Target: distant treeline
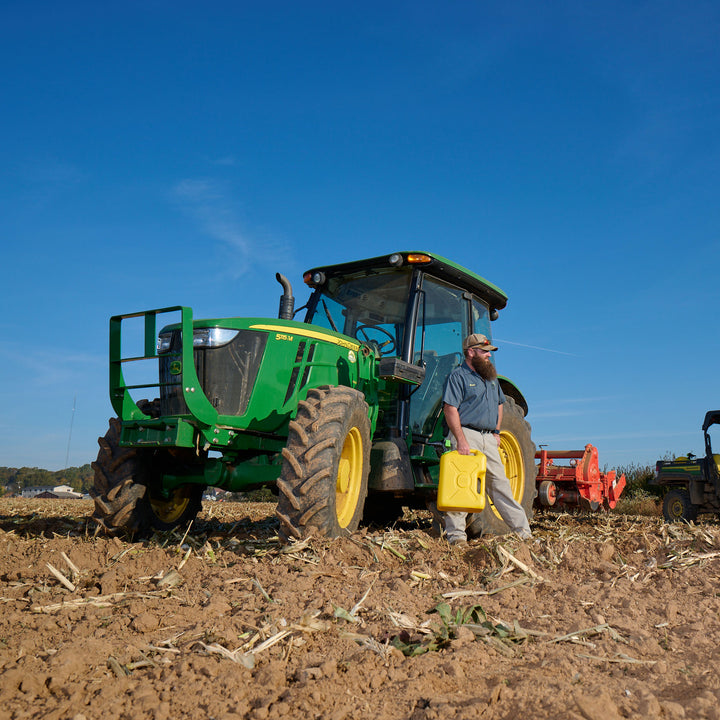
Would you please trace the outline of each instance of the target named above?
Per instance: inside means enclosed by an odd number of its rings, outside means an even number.
[[[58,471],[51,471],[38,468],[18,468],[0,467],[0,495],[10,492],[21,492],[24,487],[68,485],[78,492],[87,493],[93,485],[94,473],[89,463],[80,467],[73,467]],[[650,465],[645,466],[633,463],[615,468],[617,475],[624,473],[626,477],[627,487],[625,494],[632,496],[645,493],[656,495],[661,494],[661,489],[647,485],[654,475],[655,467]],[[265,489],[255,493],[259,496],[250,499],[269,499],[269,490]],[[663,459],[674,459],[669,452]],[[602,471],[607,472],[610,468],[605,467]]]
[[[94,473],[89,463],[80,467],[72,467],[57,471],[51,471],[39,468],[32,468],[26,467],[20,468],[0,467],[0,492],[21,492],[23,488],[37,486],[50,486],[67,485],[79,492],[87,493],[92,486]]]
[[[635,498],[647,496],[662,497],[664,491],[661,486],[651,485],[650,483],[655,477],[655,465],[641,465],[634,463],[628,465],[615,468],[617,477],[624,473],[626,477],[626,489],[623,494],[625,498]],[[674,459],[668,452],[663,459]]]

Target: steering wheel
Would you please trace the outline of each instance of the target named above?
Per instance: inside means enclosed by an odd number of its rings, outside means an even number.
[[[383,328],[378,326],[366,325],[359,325],[356,329],[356,337],[366,343],[375,346],[381,355],[388,355],[395,354],[396,348],[396,343],[395,339],[391,333]],[[389,338],[383,342],[378,341],[371,338],[368,333],[370,331],[375,331]],[[389,346],[387,349],[383,349]]]

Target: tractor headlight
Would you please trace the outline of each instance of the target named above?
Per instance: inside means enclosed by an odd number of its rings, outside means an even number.
[[[233,329],[213,327],[215,328],[209,328],[195,329],[193,333],[193,346],[197,348],[199,347],[212,348],[219,347],[227,344],[235,338],[239,331]]]
[[[169,352],[172,342],[172,333],[161,333],[158,338],[156,349],[157,349],[157,354],[160,355]]]

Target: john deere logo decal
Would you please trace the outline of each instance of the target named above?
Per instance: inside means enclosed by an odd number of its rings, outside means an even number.
[[[182,374],[182,364],[180,360],[176,360],[171,362],[169,369],[170,374],[175,376]]]

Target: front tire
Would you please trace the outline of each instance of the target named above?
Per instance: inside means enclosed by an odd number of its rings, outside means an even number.
[[[538,471],[534,461],[535,447],[531,439],[531,428],[521,409],[511,397],[506,397],[503,409],[503,420],[501,428],[499,453],[515,499],[522,507],[529,521],[533,515],[533,503],[537,493],[535,479]],[[471,537],[489,533],[496,534],[505,534],[510,530],[498,513],[488,495],[483,512],[468,515],[467,533]]]
[[[663,516],[667,522],[693,521],[697,520],[698,512],[697,506],[692,504],[689,491],[684,488],[671,488],[665,495],[663,499]]]
[[[95,473],[94,484],[90,492],[95,504],[93,519],[111,534],[125,533],[143,535],[153,530],[169,530],[185,524],[194,518],[201,508],[203,486],[188,485],[177,488],[168,494],[160,494],[152,485],[152,479],[160,473],[163,451],[141,450],[120,446],[121,424],[119,418],[111,418],[109,429],[105,436],[98,439],[100,447],[97,458],[92,464]]]
[[[282,452],[283,460],[281,475],[278,481],[279,497],[277,515],[280,520],[280,536],[285,542],[291,537],[299,539],[315,534],[331,537],[348,535],[357,529],[362,517],[367,490],[370,461],[371,436],[368,405],[359,391],[343,386],[322,386],[309,391],[306,400],[299,403],[296,417],[289,425],[288,443]]]

